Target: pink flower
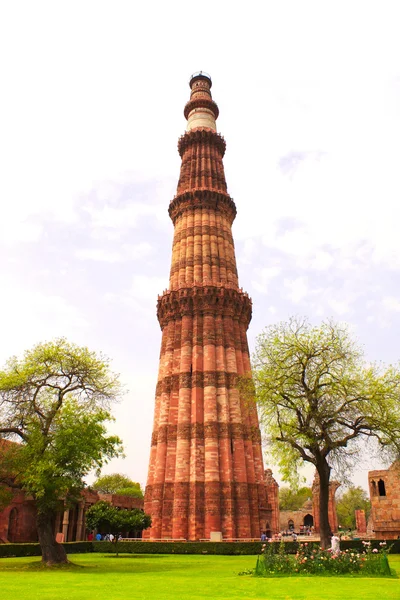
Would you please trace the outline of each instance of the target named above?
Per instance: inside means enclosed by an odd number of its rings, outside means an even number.
[[[377,553],[378,551],[379,550],[375,548],[371,551],[374,553]]]

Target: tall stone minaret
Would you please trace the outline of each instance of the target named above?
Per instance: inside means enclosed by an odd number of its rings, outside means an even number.
[[[183,111],[188,122],[186,133],[179,139],[178,148],[182,161],[176,197],[170,202],[169,213],[174,225],[174,232],[169,287],[158,300],[157,315],[162,331],[162,339],[149,470],[144,509],[152,518],[152,526],[143,536],[148,539],[181,538],[192,540],[208,538],[212,532],[221,532],[224,538],[258,538],[270,515],[271,505],[267,502],[258,418],[255,406],[241,401],[236,385],[237,376],[250,373],[250,360],[246,333],[251,319],[252,305],[250,298],[239,287],[231,227],[236,214],[236,207],[228,193],[222,160],[225,152],[225,140],[215,131],[219,110],[211,95],[211,78],[202,71],[193,75],[190,80],[191,96]]]

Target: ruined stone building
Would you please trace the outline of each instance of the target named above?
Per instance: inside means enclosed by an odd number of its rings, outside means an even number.
[[[400,462],[398,461],[393,463],[388,470],[377,470],[368,472],[368,477],[371,505],[371,514],[370,516],[371,526],[376,538],[381,539],[397,539],[400,535]]]
[[[280,510],[280,531],[285,532],[293,531],[297,533],[301,532],[306,528],[314,527],[314,519],[312,498],[308,498],[299,510]]]
[[[312,497],[307,499],[301,508],[295,511],[280,511],[280,531],[287,531],[293,530],[296,532],[301,532],[306,528],[313,528],[313,532],[320,533],[319,502],[319,478],[317,473],[315,473],[312,488]],[[336,500],[335,495],[337,490],[340,485],[338,481],[330,481],[329,486],[328,515],[330,525],[332,532],[338,532],[338,523],[336,507]]]
[[[178,150],[182,160],[177,192],[168,207],[174,230],[169,287],[158,299],[157,314],[162,332],[162,338],[149,469],[145,498],[145,512],[152,516],[152,527],[143,534],[150,539],[170,538],[207,539],[214,533],[226,539],[259,537],[262,530],[268,529],[275,533],[279,526],[277,495],[267,472],[265,480],[258,418],[255,404],[242,401],[237,388],[237,377],[250,374],[250,360],[246,333],[251,319],[252,305],[250,297],[239,287],[232,228],[237,209],[227,190],[223,162],[226,144],[215,128],[219,110],[211,95],[211,77],[201,72],[192,76],[190,83],[190,99],[183,110],[188,123],[186,133],[179,139]]]

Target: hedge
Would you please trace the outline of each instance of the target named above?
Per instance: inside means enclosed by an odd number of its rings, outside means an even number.
[[[163,542],[136,541],[132,542],[118,542],[118,553],[139,554],[194,554],[217,555],[256,555],[260,553],[263,542]],[[62,544],[68,554],[93,552],[104,553],[115,553],[115,545],[110,542],[71,542]],[[41,550],[38,542],[28,544],[0,544],[0,558],[8,557],[41,556]],[[352,549],[360,552],[365,550],[361,540],[343,540],[340,544],[341,550]],[[287,541],[284,546],[287,553],[294,554],[298,549],[299,542]],[[398,540],[387,541],[388,546],[392,545],[391,554],[400,554],[400,539]],[[380,540],[371,540],[372,547],[379,548]],[[319,547],[318,542],[307,542],[311,545]],[[279,543],[273,542],[276,549]]]
[[[41,551],[40,544],[36,543],[7,543],[5,544],[0,544],[0,558],[9,557],[39,556],[41,556]],[[63,544],[67,554],[71,554],[91,552],[93,551],[92,544],[91,542],[70,542]]]
[[[221,555],[256,555],[260,553],[263,542],[160,542],[137,541],[133,542],[118,542],[118,553],[157,554],[198,554]],[[103,542],[93,542],[93,552],[115,553],[115,547],[114,543],[102,541]],[[365,549],[361,540],[343,540],[340,544],[341,550],[352,549],[361,552]],[[285,544],[285,551],[289,554],[296,554],[299,545],[299,542],[287,541]],[[391,554],[400,553],[400,540],[387,541],[389,547],[392,543]],[[371,540],[372,546],[379,548],[380,540]],[[300,543],[306,542],[316,547],[320,547],[318,542],[308,542],[305,540]],[[277,550],[280,542],[273,542]]]
[[[198,554],[221,555],[256,555],[260,553],[263,542],[163,542],[135,541],[137,542],[122,542],[118,543],[118,553],[159,554]],[[110,542],[93,542],[93,552],[115,553],[115,545]],[[285,542],[285,549],[287,553],[295,554],[299,545],[295,542]],[[275,547],[280,544],[274,543]]]
[[[380,545],[379,545],[382,541],[386,541],[388,547],[391,547],[390,554],[400,554],[400,539],[392,540],[378,540],[372,539],[366,541],[371,541],[372,548],[380,549]],[[358,540],[352,539],[354,540],[342,540],[340,543],[340,550],[352,549],[361,552],[365,549],[363,543],[366,540],[356,539]]]

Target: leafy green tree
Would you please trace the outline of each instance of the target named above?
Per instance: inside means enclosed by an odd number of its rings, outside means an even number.
[[[91,487],[100,493],[125,495],[138,498],[143,498],[143,492],[139,483],[133,481],[123,474],[116,473],[114,474],[100,476],[91,486]]]
[[[60,509],[60,502],[70,503],[78,498],[84,485],[82,479],[94,468],[100,469],[109,459],[120,454],[122,450],[121,440],[116,436],[107,434],[106,424],[112,419],[109,409],[112,402],[120,396],[121,390],[118,377],[110,372],[108,361],[85,348],[68,343],[65,339],[58,339],[53,342],[41,344],[26,352],[22,359],[11,358],[0,373],[0,438],[19,443],[2,443],[2,458],[0,472],[0,482],[12,489],[21,489],[34,497],[37,510],[37,532],[42,551],[42,560],[48,564],[68,562],[63,545],[56,543],[52,525],[56,511]]]
[[[12,499],[12,494],[10,490],[5,486],[4,485],[0,485],[0,512],[9,505]]]
[[[109,503],[104,501],[99,501],[88,509],[86,513],[86,525],[91,530],[101,530],[113,534],[113,542],[117,556],[118,554],[118,536],[124,532],[134,531],[138,532],[151,526],[151,517],[138,509],[121,509],[113,506]]]
[[[278,463],[284,480],[289,482],[298,481],[298,467],[304,462],[313,464],[318,473],[320,481],[320,530],[322,547],[327,548],[331,534],[328,517],[329,483],[332,469],[349,472],[355,458],[360,452],[360,439],[375,438],[382,447],[400,451],[400,373],[398,368],[380,366],[365,362],[362,352],[351,339],[346,327],[330,322],[324,322],[318,327],[312,327],[307,321],[294,318],[288,322],[268,327],[258,338],[253,364],[255,386],[261,421],[268,437],[271,454]]]
[[[366,515],[366,520],[369,517],[371,506],[368,496],[365,490],[359,486],[358,487],[352,486],[339,496],[336,503],[338,522],[343,529],[355,529],[356,527],[355,511],[358,509],[364,510]]]
[[[296,490],[289,487],[281,487],[279,490],[279,506],[280,510],[296,511],[302,508],[307,499],[312,497],[312,489],[309,487],[302,487]]]

